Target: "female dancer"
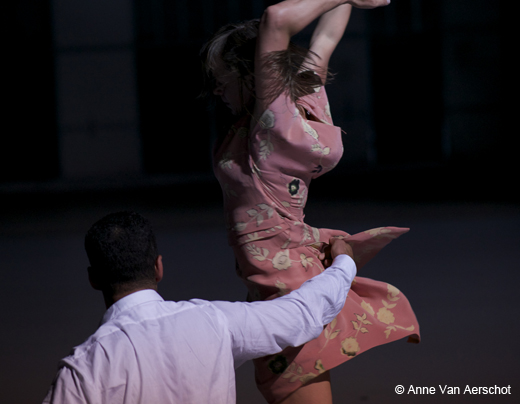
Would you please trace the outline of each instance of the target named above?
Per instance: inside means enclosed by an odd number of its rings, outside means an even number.
[[[320,259],[330,237],[340,237],[348,239],[353,248],[358,269],[390,241],[409,229],[390,227],[374,229],[353,235],[337,230],[313,228],[303,221],[308,188],[311,180],[332,169],[340,159],[343,150],[340,129],[333,126],[327,96],[324,89],[329,58],[343,34],[353,6],[369,8],[382,4],[379,0],[287,0],[266,9],[261,19],[224,26],[202,49],[202,58],[210,88],[240,118],[225,137],[218,140],[214,150],[214,169],[223,191],[229,239],[237,260],[237,272],[248,288],[250,300],[272,299],[298,288],[303,282],[324,270]],[[329,370],[372,347],[409,336],[418,341],[418,323],[406,298],[395,286],[357,276],[341,313],[325,329],[319,338],[300,347],[287,349],[279,354],[255,360],[257,386],[269,403],[332,403]],[[320,18],[311,40],[309,52],[290,43],[290,38],[318,17]]]

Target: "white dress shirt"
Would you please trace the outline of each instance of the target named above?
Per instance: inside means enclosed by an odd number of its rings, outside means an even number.
[[[331,322],[343,306],[357,269],[353,261],[348,255],[340,255],[326,271],[304,283],[301,288],[275,300],[254,303],[194,300],[177,302],[164,300],[152,289],[135,292],[119,300],[108,309],[98,330],[59,364],[59,371],[43,403],[144,404],[234,404],[236,400],[234,369],[247,360],[276,353],[288,346],[298,346],[320,335],[325,324]]]

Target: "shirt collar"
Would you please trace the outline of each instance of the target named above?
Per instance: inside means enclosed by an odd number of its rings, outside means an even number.
[[[138,305],[152,301],[165,301],[155,290],[151,289],[145,289],[130,294],[124,297],[116,302],[111,306],[107,310],[104,315],[100,323],[103,324],[114,318],[118,316],[123,312],[128,310]]]

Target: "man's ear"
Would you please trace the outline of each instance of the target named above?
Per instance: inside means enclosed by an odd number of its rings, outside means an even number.
[[[87,268],[89,281],[93,289],[94,288],[96,290],[100,290],[102,289],[100,284],[96,276],[96,273],[94,269],[90,266]]]
[[[162,256],[160,255],[157,256],[155,263],[155,280],[157,283],[161,281],[163,277],[163,271]]]

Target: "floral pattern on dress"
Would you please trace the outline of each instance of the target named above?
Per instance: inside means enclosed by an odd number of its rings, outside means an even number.
[[[330,105],[328,101],[325,106],[324,112],[327,117],[332,118],[331,114]]]
[[[375,314],[374,310],[369,302],[368,304],[364,299],[361,303],[361,307],[372,316]]]
[[[290,366],[287,367],[282,377],[285,379],[289,379],[289,382],[292,383],[299,381],[302,385],[308,382],[326,371],[320,359],[315,361],[314,369],[318,371],[317,373],[312,372],[304,373],[304,369],[301,365],[300,367],[296,362],[292,362]]]
[[[227,152],[223,154],[222,158],[219,162],[219,166],[224,169],[232,169],[233,162],[232,158],[232,154],[231,152]]]
[[[236,271],[248,288],[248,300],[253,301],[276,298],[287,294],[296,289],[304,282],[325,270],[318,256],[331,237],[348,238],[352,243],[355,261],[359,269],[390,241],[408,230],[399,228],[383,227],[351,235],[339,230],[321,229],[308,225],[304,220],[304,210],[311,181],[329,171],[339,162],[343,149],[340,129],[331,123],[330,108],[324,88],[317,88],[316,92],[298,99],[298,106],[283,94],[274,101],[253,126],[249,117],[242,118],[215,149],[214,169],[225,196],[224,202],[229,232],[229,242],[234,251],[239,267]],[[408,301],[398,289],[388,284],[356,276],[349,293],[345,306],[332,322],[325,327],[320,337],[298,348],[287,348],[278,354],[255,360],[257,379],[262,393],[269,402],[277,403],[304,383],[375,346],[417,333],[418,326]],[[307,121],[298,108],[308,111],[315,119]]]
[[[360,350],[359,344],[355,337],[348,337],[341,342],[341,353],[348,356],[352,357],[356,356],[357,352],[361,351]]]
[[[391,333],[396,331],[399,329],[412,332],[416,329],[414,325],[405,326],[394,324],[396,320],[394,313],[390,310],[395,308],[398,303],[389,303],[384,299],[380,302],[384,305],[378,310],[377,315],[378,320],[388,325],[384,332],[387,339]],[[387,284],[387,288],[388,292],[387,296],[387,300],[393,302],[397,302],[400,298],[400,291],[394,286],[390,284]]]
[[[300,253],[300,259],[301,265],[305,268],[306,272],[308,267],[312,267],[314,265],[313,263],[314,259],[311,257],[309,257],[302,253],[301,255]]]
[[[298,179],[294,179],[288,184],[287,185],[288,191],[291,196],[294,196],[298,194],[300,185],[300,180]]]
[[[280,270],[285,270],[291,267],[292,260],[290,258],[290,254],[288,249],[285,249],[287,250],[278,251],[275,255],[272,260],[272,264],[275,269]]]
[[[242,231],[252,222],[256,223],[257,227],[261,225],[264,221],[264,219],[268,219],[272,217],[275,211],[271,206],[265,203],[260,203],[252,207],[246,211],[246,212],[250,219],[246,222],[239,222],[234,225],[233,229],[238,232]]]
[[[275,285],[279,290],[278,294],[279,296],[283,296],[289,293],[290,293],[290,291],[287,287],[287,285],[279,280],[278,279],[275,283]]]
[[[246,248],[253,257],[253,259],[260,261],[262,261],[266,260],[269,253],[269,250],[266,248],[262,248],[258,247],[257,248],[255,244],[248,244],[247,243]]]
[[[334,318],[332,322],[325,327],[323,335],[324,336],[326,340],[323,346],[320,351],[320,352],[324,350],[329,342],[330,341],[336,338],[341,331],[341,329],[335,329],[337,322],[337,318]]]
[[[316,140],[318,140],[318,132],[311,126],[310,126],[308,122],[302,118],[301,117],[301,121],[305,132],[310,135],[310,136]]]
[[[261,159],[266,160],[274,149],[274,146],[270,139],[269,135],[268,138],[261,141],[260,144],[260,149],[259,154]]]
[[[259,120],[259,123],[262,129],[270,129],[274,127],[276,122],[275,118],[275,114],[271,110],[267,109],[262,115]]]

